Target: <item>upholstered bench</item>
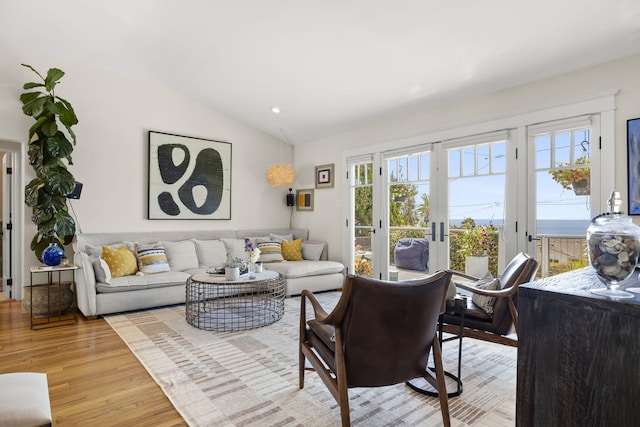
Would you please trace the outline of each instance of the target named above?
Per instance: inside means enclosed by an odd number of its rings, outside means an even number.
[[[0,374],[0,425],[4,427],[31,427],[52,426],[52,421],[48,388],[47,375],[42,373],[22,372],[18,373]]]

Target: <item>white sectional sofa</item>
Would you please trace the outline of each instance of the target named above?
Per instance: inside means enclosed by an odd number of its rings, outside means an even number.
[[[300,294],[303,289],[318,291],[341,289],[344,280],[342,263],[329,261],[326,243],[308,240],[308,229],[264,229],[260,230],[219,230],[78,234],[73,242],[74,262],[78,267],[76,274],[76,289],[78,308],[87,317],[181,303],[185,302],[185,283],[188,277],[224,265],[229,252],[236,257],[244,257],[244,237],[268,239],[291,234],[294,239],[302,238],[302,252],[304,260],[265,263],[263,268],[279,272],[286,280],[286,296]],[[138,274],[112,278],[106,277],[99,265],[103,246],[118,247],[122,245],[135,251],[135,244],[154,244],[160,242],[165,249],[170,271],[151,274]]]

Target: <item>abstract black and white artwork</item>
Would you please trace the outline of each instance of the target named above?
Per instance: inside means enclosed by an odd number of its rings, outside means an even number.
[[[640,118],[636,119],[631,119],[627,121],[627,137],[628,173],[628,213],[631,215],[640,215]]]
[[[231,219],[231,143],[149,131],[148,219]]]

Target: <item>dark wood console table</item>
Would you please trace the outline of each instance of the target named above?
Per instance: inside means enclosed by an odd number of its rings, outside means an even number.
[[[630,426],[640,424],[640,404],[638,400],[640,389],[640,294],[631,299],[613,300],[593,294],[588,289],[603,287],[591,267],[521,285],[518,293],[519,335],[517,375],[516,426]],[[631,287],[640,287],[637,270],[629,280]]]

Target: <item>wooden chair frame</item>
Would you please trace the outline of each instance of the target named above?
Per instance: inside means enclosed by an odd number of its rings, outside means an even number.
[[[516,336],[518,332],[518,312],[514,300],[516,294],[520,285],[534,279],[539,263],[533,258],[529,257],[525,265],[519,275],[513,279],[512,285],[502,289],[496,290],[489,290],[481,289],[462,283],[456,283],[456,287],[460,288],[475,294],[494,297],[497,299],[506,299]],[[463,327],[463,336],[515,347],[519,346],[517,339],[504,335],[500,335],[490,332],[468,327]],[[443,331],[458,336],[460,329],[459,325],[445,323],[442,326]],[[479,278],[457,271],[451,271],[455,280],[456,276],[471,280],[479,280]]]
[[[342,427],[350,426],[350,415],[347,376],[344,354],[344,342],[342,324],[348,309],[348,305],[353,287],[353,283],[348,277],[343,288],[343,294],[338,304],[331,313],[327,313],[313,294],[307,290],[302,290],[301,299],[299,349],[299,385],[300,389],[304,388],[304,380],[305,370],[315,371],[317,373],[338,403],[340,408]],[[335,357],[334,364],[336,372],[332,371],[321,359],[307,341],[306,330],[306,303],[307,299],[311,303],[316,320],[324,324],[331,325],[335,328]],[[425,367],[423,378],[438,392],[444,426],[450,426],[450,417],[441,349],[437,336],[437,329],[434,324],[434,335],[432,347],[435,372]],[[440,272],[435,275],[448,275],[447,285],[443,289],[442,312],[445,306],[446,290],[452,275],[448,272]],[[310,363],[311,367],[305,366],[305,358]]]

